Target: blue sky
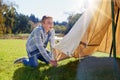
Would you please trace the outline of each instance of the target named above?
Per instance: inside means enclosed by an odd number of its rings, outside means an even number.
[[[83,7],[83,3],[82,1],[84,0],[3,0],[9,2],[13,2],[18,5],[17,10],[17,12],[27,15],[33,14],[40,19],[41,19],[43,15],[48,15],[53,17],[54,21],[66,21],[69,13],[80,13],[82,9],[81,8]]]

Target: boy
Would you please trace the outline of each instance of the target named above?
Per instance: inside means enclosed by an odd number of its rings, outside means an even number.
[[[48,16],[43,16],[42,20],[41,21],[42,25],[35,28],[31,33],[28,39],[26,44],[26,48],[28,56],[28,59],[23,57],[24,58],[20,58],[14,61],[14,63],[18,63],[21,62],[25,65],[35,67],[39,66],[38,65],[38,59],[46,63],[46,64],[50,64],[49,63],[53,66],[57,66],[57,63],[54,59],[52,55],[54,43],[54,38],[55,32],[54,34],[53,26],[54,26],[52,17]],[[51,52],[47,51],[46,48],[48,42],[49,40],[50,44]]]

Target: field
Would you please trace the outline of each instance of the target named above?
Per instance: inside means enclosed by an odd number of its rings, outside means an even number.
[[[56,67],[52,67],[51,65],[47,65],[44,63],[40,61],[39,62],[39,66],[36,68],[29,67],[22,64],[13,64],[14,60],[20,57],[26,56],[26,52],[25,47],[26,40],[16,39],[0,39],[0,80],[79,80],[77,79],[82,80],[116,80],[118,79],[114,78],[115,76],[114,68],[112,65],[112,69],[111,67],[106,69],[105,66],[109,66],[114,64],[113,63],[112,61],[110,62],[111,59],[103,60],[99,60],[99,61],[94,57],[92,57],[88,61],[86,60],[90,58],[89,57],[85,59],[80,59],[80,60],[73,58],[63,60],[58,62],[58,66]],[[93,71],[93,70],[96,64],[95,62],[99,63],[101,66],[100,65],[99,69],[94,70],[94,73],[90,74],[85,74],[92,71]],[[101,54],[97,52],[98,53],[93,54],[93,56],[102,57],[108,56],[108,54],[101,53]],[[103,64],[101,63],[102,61],[106,64],[106,62],[109,60],[110,64],[106,65]],[[90,60],[94,60],[93,59],[97,60],[91,63]],[[88,62],[87,63],[87,64],[84,63],[82,63],[86,61]],[[89,64],[92,64],[91,67]],[[86,69],[87,71],[87,72],[85,71]],[[92,66],[93,68],[91,68]]]

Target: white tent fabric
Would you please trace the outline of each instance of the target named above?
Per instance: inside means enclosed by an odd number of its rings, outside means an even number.
[[[64,36],[62,40],[57,44],[56,44],[54,48],[58,50],[59,50],[65,54],[69,56],[73,56],[72,55],[77,47],[78,47],[81,40],[83,36],[86,31],[91,20],[94,15],[94,14],[98,7],[101,3],[101,0],[90,0],[90,4],[86,6],[89,6],[87,7],[82,15],[78,20],[73,27],[69,32],[68,34]]]

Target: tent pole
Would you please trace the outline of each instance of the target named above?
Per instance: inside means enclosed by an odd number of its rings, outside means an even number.
[[[116,44],[115,31],[115,25],[114,18],[115,20],[114,15],[114,2],[115,1],[111,0],[111,7],[112,19],[112,30],[113,42],[113,55],[115,59],[116,57]]]
[[[114,63],[114,68],[115,72],[116,76],[115,74],[116,80],[118,80],[118,73],[117,68],[118,70],[117,65],[116,52],[116,38],[115,29],[115,25],[114,18],[115,20],[114,15],[114,0],[111,0],[111,9],[112,21],[112,33],[113,39],[112,37],[113,43],[113,51]]]
[[[119,15],[120,9],[118,8],[116,19],[115,31],[115,35],[116,33],[117,26]],[[112,39],[112,43],[110,51],[110,58],[112,55],[113,45],[113,41]]]

